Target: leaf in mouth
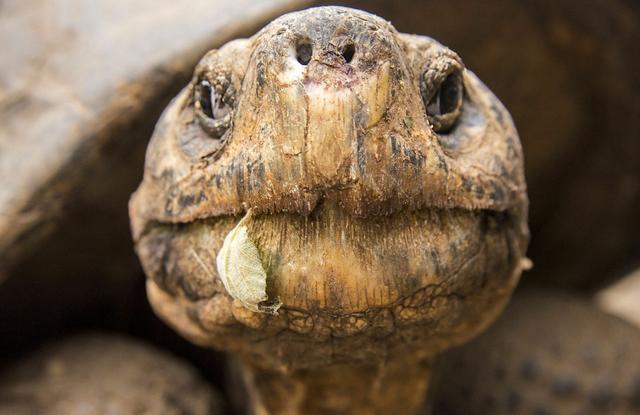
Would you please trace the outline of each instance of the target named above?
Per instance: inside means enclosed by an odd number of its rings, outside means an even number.
[[[225,238],[216,260],[218,274],[228,292],[233,298],[239,300],[250,311],[277,314],[280,303],[269,304],[266,289],[267,275],[260,258],[259,250],[248,234],[247,222],[252,216],[251,209]]]

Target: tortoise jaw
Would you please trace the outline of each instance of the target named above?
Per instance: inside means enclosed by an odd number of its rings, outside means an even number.
[[[438,287],[438,294],[444,294],[450,279],[475,260],[476,274],[485,272],[477,258],[483,257],[487,228],[501,216],[488,211],[472,211],[461,209],[436,209],[430,208],[414,211],[402,211],[386,216],[353,217],[335,204],[322,203],[308,216],[284,213],[269,215],[257,215],[245,224],[249,237],[258,250],[267,275],[266,290],[270,302],[281,302],[283,307],[315,313],[351,314],[364,312],[372,308],[387,308],[414,295],[428,286]]]
[[[196,221],[186,225],[159,225],[139,240],[138,250],[148,276],[149,298],[156,312],[196,343],[228,349],[243,343],[235,337],[245,337],[256,348],[254,338],[260,338],[267,354],[270,343],[284,349],[302,347],[310,353],[318,353],[317,359],[302,359],[294,351],[288,364],[296,367],[312,362],[348,362],[382,358],[391,346],[417,344],[430,354],[470,337],[483,328],[502,308],[516,284],[521,270],[519,236],[508,215],[487,210],[443,209],[430,208],[414,211],[400,211],[388,216],[353,217],[336,205],[324,203],[308,216],[288,213],[258,214],[245,223],[247,233],[257,248],[266,276],[267,305],[281,303],[276,316],[252,310],[230,295],[216,271],[216,259],[226,235],[238,225],[240,218],[228,216]],[[342,355],[319,345],[338,339],[356,344],[382,338],[388,339],[389,345],[367,346],[365,354],[353,353],[354,347],[344,347],[350,354]],[[283,364],[273,355],[269,364]],[[257,303],[258,311],[266,304]],[[286,351],[277,356],[289,356]],[[283,331],[289,340],[283,340]]]
[[[253,299],[254,312],[261,301],[268,300],[269,304],[282,303],[283,309],[300,310],[310,313],[349,315],[373,308],[389,308],[401,302],[420,303],[414,295],[426,287],[438,288],[431,294],[440,295],[448,293],[465,296],[472,293],[491,271],[484,260],[490,250],[506,253],[495,262],[506,262],[513,241],[503,232],[511,227],[509,214],[485,210],[424,208],[416,211],[402,210],[389,215],[358,217],[350,214],[335,203],[325,200],[307,216],[295,213],[253,214],[241,221],[237,215],[197,220],[187,224],[154,226],[139,239],[138,250],[143,259],[152,252],[159,263],[144,267],[159,270],[146,272],[162,287],[175,294],[181,291],[194,300],[209,297],[219,291],[231,294],[216,262],[226,236],[241,225],[246,228],[247,239],[256,247],[265,275],[264,297]]]

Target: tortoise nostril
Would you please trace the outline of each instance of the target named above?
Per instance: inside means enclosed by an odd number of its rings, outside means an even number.
[[[350,43],[345,45],[342,49],[341,53],[346,63],[350,63],[352,60],[355,53],[355,46]]]
[[[310,62],[313,50],[311,44],[305,41],[298,43],[296,50],[296,57],[298,62],[303,65],[307,65]]]

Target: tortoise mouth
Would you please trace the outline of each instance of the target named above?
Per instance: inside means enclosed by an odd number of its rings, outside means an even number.
[[[434,295],[448,295],[447,281],[460,274],[465,267],[474,267],[473,262],[487,254],[485,238],[489,229],[496,220],[505,220],[492,212],[455,209],[424,209],[416,211],[402,211],[386,216],[352,217],[338,207],[324,204],[307,217],[283,213],[279,214],[258,216],[248,227],[267,270],[267,294],[271,302],[280,302],[284,308],[339,315],[365,312],[373,308],[389,307],[404,299],[416,304],[416,298],[432,289]],[[483,267],[477,263],[478,272]]]
[[[441,350],[444,345],[462,342],[484,327],[502,308],[517,283],[522,267],[524,236],[516,218],[508,214],[489,210],[439,209],[433,208],[399,212],[386,216],[358,218],[347,214],[338,205],[324,206],[308,216],[288,213],[259,214],[247,224],[248,233],[257,247],[266,271],[268,300],[282,303],[276,314],[254,312],[229,295],[217,273],[216,258],[225,238],[241,219],[238,215],[204,219],[181,225],[162,224],[154,227],[138,241],[137,249],[149,280],[147,284],[149,299],[155,311],[172,326],[196,343],[227,349],[241,346],[236,338],[245,338],[253,348],[279,348],[278,356],[289,356],[297,365],[301,346],[308,353],[317,353],[317,362],[362,362],[386,356],[390,347],[419,343],[427,350]]]
[[[487,210],[447,209],[429,208],[411,211],[404,210],[385,216],[353,217],[337,205],[324,203],[307,216],[292,213],[258,214],[246,225],[248,235],[257,248],[266,274],[267,303],[280,302],[283,309],[315,314],[348,315],[362,313],[375,308],[388,308],[403,303],[409,308],[427,307],[438,297],[454,295],[462,297],[472,294],[495,274],[503,275],[514,257],[514,236],[509,213]],[[187,224],[157,224],[141,237],[137,246],[148,276],[167,292],[176,295],[181,293],[194,302],[227,292],[218,274],[216,259],[225,238],[241,219],[237,216],[222,216],[217,218],[199,219]]]

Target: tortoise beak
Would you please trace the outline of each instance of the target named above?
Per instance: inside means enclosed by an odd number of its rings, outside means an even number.
[[[340,69],[316,62],[312,62],[302,80],[301,85],[286,87],[281,90],[282,101],[298,108],[304,108],[304,119],[296,122],[304,122],[304,129],[298,129],[299,138],[294,135],[287,138],[288,141],[304,143],[301,150],[304,154],[306,173],[325,182],[337,182],[354,179],[358,147],[358,133],[370,128],[379,122],[389,104],[390,88],[389,63],[383,63],[375,73],[360,77],[357,73],[344,76]]]

